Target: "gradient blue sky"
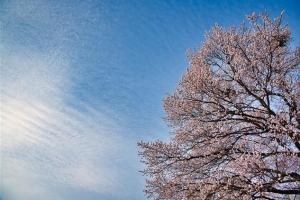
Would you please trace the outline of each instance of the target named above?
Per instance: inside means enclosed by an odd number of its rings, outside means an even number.
[[[137,141],[168,140],[170,131],[162,119],[164,115],[162,100],[166,92],[171,93],[188,66],[185,51],[200,45],[204,40],[205,30],[210,30],[216,22],[225,27],[233,25],[239,26],[247,14],[262,12],[267,8],[272,18],[278,16],[285,9],[285,22],[289,23],[295,40],[292,45],[299,45],[300,37],[300,0],[273,1],[211,0],[188,1],[130,0],[125,1],[85,0],[56,1],[52,0],[1,0],[0,4],[1,34],[0,46],[1,66],[1,184],[0,200],[81,200],[85,199],[96,200],[140,200],[145,199],[142,190],[144,186],[144,179],[138,171],[144,168],[139,162]]]

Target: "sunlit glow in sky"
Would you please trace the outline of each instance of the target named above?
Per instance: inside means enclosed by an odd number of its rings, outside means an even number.
[[[1,181],[0,200],[65,200],[100,199],[115,200],[120,199],[137,200],[146,199],[143,192],[145,181],[139,172],[144,166],[139,162],[137,142],[142,141],[168,140],[170,130],[163,120],[164,115],[162,100],[166,93],[171,93],[188,66],[185,52],[198,46],[204,41],[204,33],[218,23],[226,28],[232,25],[238,26],[245,20],[245,15],[261,12],[267,9],[272,17],[280,16],[281,10],[285,10],[285,22],[289,24],[295,39],[292,46],[300,42],[300,4],[299,0],[279,1],[246,1],[234,0],[211,1],[207,0],[191,1],[144,1],[132,0],[116,1],[94,0],[82,1],[34,0],[30,1],[16,0],[2,0],[0,4],[0,17],[1,111]]]

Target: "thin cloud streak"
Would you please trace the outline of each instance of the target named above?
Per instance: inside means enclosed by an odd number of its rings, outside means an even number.
[[[72,58],[74,49],[66,34],[71,34],[70,30],[74,30],[75,34],[83,30],[81,26],[75,31],[74,10],[70,13],[59,11],[57,7],[51,9],[51,5],[47,4],[47,9],[36,10],[40,3],[45,6],[44,0],[37,3],[23,6],[12,1],[6,6],[11,12],[5,13],[6,22],[15,19],[14,23],[4,26],[9,28],[3,31],[5,38],[1,43],[1,70],[4,75],[1,80],[1,189],[0,197],[11,200],[28,199],[66,199],[65,194],[73,190],[78,190],[118,198],[126,194],[127,189],[124,183],[131,172],[121,166],[125,163],[128,167],[135,151],[135,143],[122,136],[122,132],[127,132],[119,125],[122,124],[121,117],[112,112],[110,108],[104,107],[98,102],[97,110],[77,99],[69,92],[77,83],[72,80],[74,75],[69,63],[76,61]],[[18,33],[20,29],[27,34],[21,36],[21,40],[12,42],[14,38],[18,38]],[[87,13],[83,13],[85,18],[90,18]],[[48,27],[53,27],[55,31],[49,31]],[[55,39],[48,41],[47,37]],[[41,16],[42,20],[35,20]],[[6,36],[10,32],[14,35]],[[69,20],[63,21],[68,16]],[[36,42],[31,41],[36,37]],[[133,143],[132,148],[128,143]],[[133,168],[137,170],[133,163]]]
[[[55,102],[53,106],[42,94],[38,98],[29,94],[35,91],[30,88],[20,93],[16,93],[8,87],[2,94],[2,110],[1,114],[2,124],[2,135],[1,152],[3,165],[1,169],[4,198],[9,188],[14,188],[14,193],[18,191],[23,180],[19,180],[26,175],[11,177],[12,171],[25,172],[29,174],[33,173],[36,175],[30,178],[32,182],[45,182],[62,187],[80,188],[86,190],[103,193],[110,193],[114,195],[121,195],[123,191],[116,191],[116,188],[122,188],[122,175],[119,170],[109,167],[127,159],[128,148],[127,139],[121,137],[118,133],[122,130],[113,120],[88,106],[83,104],[75,108],[64,104]],[[14,88],[18,85],[22,87],[23,82],[21,78],[14,82]],[[49,90],[54,91],[58,89],[54,86],[47,85],[46,94]],[[20,186],[11,185],[13,178]],[[36,82],[42,88],[44,83]],[[26,72],[22,75],[26,78]],[[15,163],[21,161],[21,165]]]

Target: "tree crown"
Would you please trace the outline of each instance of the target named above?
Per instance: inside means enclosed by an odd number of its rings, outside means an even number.
[[[206,40],[200,48],[188,52],[190,66],[172,95],[168,95],[164,100],[164,108],[167,115],[166,120],[174,130],[170,144],[159,141],[152,143],[139,142],[139,146],[144,150],[140,153],[147,168],[141,172],[151,178],[147,180],[145,194],[156,199],[208,199],[212,198],[227,199],[273,199],[290,198],[300,195],[300,68],[300,46],[292,50],[289,46],[292,39],[289,27],[282,24],[283,12],[277,19],[271,20],[266,12],[258,15],[254,14],[247,16],[250,26],[243,23],[241,28],[231,27],[227,30],[217,25],[205,35]]]

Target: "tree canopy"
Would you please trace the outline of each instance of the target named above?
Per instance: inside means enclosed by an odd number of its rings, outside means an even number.
[[[243,23],[239,29],[235,26],[225,29],[217,25],[205,35],[206,40],[200,47],[188,52],[189,67],[181,79],[173,94],[167,95],[164,101],[164,108],[167,115],[165,119],[173,129],[171,140],[167,143],[162,141],[137,143],[143,149],[139,153],[147,167],[141,172],[147,176],[145,193],[149,198],[160,199],[285,199],[297,199],[300,195],[300,70],[300,46],[292,49],[290,45],[292,40],[290,28],[282,23],[283,13],[272,21],[266,11],[265,13],[248,15],[249,24]]]

